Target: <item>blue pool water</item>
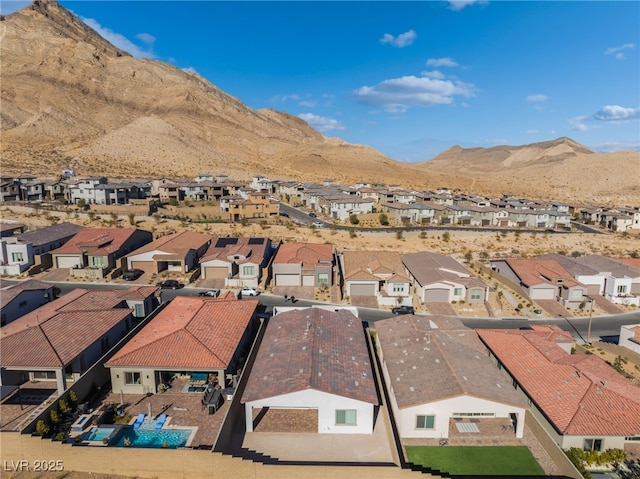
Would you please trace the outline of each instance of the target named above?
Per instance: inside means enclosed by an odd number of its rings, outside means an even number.
[[[137,430],[130,428],[122,428],[119,432],[109,444],[111,446],[124,447],[125,438],[130,439],[130,447],[147,448],[160,448],[164,447],[172,449],[185,446],[192,432],[190,429],[163,429],[157,430],[153,429],[141,428]]]
[[[91,430],[87,435],[83,437],[83,440],[88,441],[101,441],[106,438],[107,438],[114,432],[115,428],[98,427]]]

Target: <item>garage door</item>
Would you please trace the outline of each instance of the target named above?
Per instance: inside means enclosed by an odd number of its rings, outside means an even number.
[[[315,286],[315,276],[313,275],[305,275],[302,277],[303,281],[303,286]]]
[[[350,283],[350,296],[371,296],[375,295],[375,284],[366,284]]]
[[[65,268],[71,268],[76,265],[80,264],[80,259],[76,256],[56,256],[55,263],[55,267],[60,269]]]
[[[427,289],[424,294],[424,302],[449,302],[449,290],[445,289]]]
[[[276,286],[300,286],[300,280],[298,275],[288,274],[275,274],[275,282]]]
[[[556,296],[556,288],[539,288],[541,289],[533,288],[529,288],[529,297],[533,300],[539,299],[544,300],[554,300]]]
[[[223,279],[227,277],[228,271],[228,267],[204,267],[204,279]]]

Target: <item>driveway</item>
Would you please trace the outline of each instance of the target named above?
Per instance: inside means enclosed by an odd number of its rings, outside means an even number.
[[[427,309],[430,314],[439,315],[453,316],[457,316],[456,312],[450,304],[446,303],[427,303],[425,305]]]

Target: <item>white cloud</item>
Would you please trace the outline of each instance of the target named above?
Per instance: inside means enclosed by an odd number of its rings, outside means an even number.
[[[529,102],[545,102],[548,98],[549,97],[543,94],[533,94],[527,96],[526,99]]]
[[[607,153],[617,151],[629,150],[636,151],[640,152],[640,142],[606,142],[601,144],[593,145],[590,147],[593,151]]]
[[[302,100],[304,101],[300,101],[298,105],[302,107],[305,107],[312,108],[317,106],[317,101],[307,100]]]
[[[356,90],[353,94],[364,103],[382,107],[385,111],[395,113],[407,111],[410,107],[421,106],[428,106],[442,104],[453,104],[455,96],[472,97],[476,90],[474,85],[454,80],[435,79],[426,77],[418,77],[411,75],[382,81],[374,86],[364,86]]]
[[[573,118],[569,120],[569,122],[572,126],[572,130],[575,131],[581,131],[583,132],[588,130],[589,128],[586,123],[589,119],[591,117],[587,116],[579,116]]]
[[[427,66],[438,67],[444,66],[447,67],[457,67],[458,65],[459,64],[452,59],[448,57],[444,57],[444,58],[433,59],[428,59],[426,63]]]
[[[437,70],[432,70],[434,71],[424,71],[420,74],[424,77],[435,79],[442,79],[446,78],[444,74]]]
[[[615,59],[621,60],[625,58],[623,50],[630,49],[634,49],[636,45],[635,43],[626,43],[619,46],[607,48],[603,54],[608,55],[615,54]]]
[[[338,130],[339,131],[346,129],[343,124],[337,120],[330,118],[316,115],[312,113],[302,113],[297,116],[306,121],[310,126],[317,130],[321,132],[326,132]]]
[[[394,46],[400,48],[411,45],[415,40],[418,36],[414,30],[410,30],[406,32],[395,37],[388,33],[384,34],[380,41],[383,44],[389,43]]]
[[[122,35],[108,28],[101,26],[95,19],[89,18],[79,17],[82,21],[98,33],[103,38],[116,47],[129,53],[133,56],[139,58],[154,58],[155,56],[151,50],[144,50]],[[142,35],[142,37],[148,39],[153,38],[150,34],[139,34],[138,36]]]
[[[530,129],[525,132],[528,134],[537,134],[540,132],[536,129]]]
[[[156,40],[156,39],[153,35],[146,33],[140,33],[136,35],[137,39],[150,46],[154,44]]]
[[[486,3],[486,2],[478,0],[449,0],[449,3],[450,9],[457,11],[461,10],[467,6],[472,5],[477,3],[480,4]]]
[[[501,138],[497,138],[499,139],[491,139],[485,140],[485,143],[489,144],[500,145],[504,145],[508,143],[507,139]]]
[[[593,119],[599,121],[604,121],[619,122],[640,119],[640,108],[629,108],[616,105],[607,105],[593,115]]]

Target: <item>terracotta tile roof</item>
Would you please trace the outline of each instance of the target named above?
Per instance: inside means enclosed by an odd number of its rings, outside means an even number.
[[[380,280],[395,277],[397,280],[401,278],[408,282],[409,280],[404,271],[404,267],[399,253],[391,251],[343,251],[344,269],[345,280],[370,279]]]
[[[561,333],[553,332],[552,328],[538,327],[533,330],[478,330],[478,334],[505,367],[561,434],[570,435],[627,436],[640,435],[640,389],[594,355],[570,355],[556,343],[556,339],[567,340]]]
[[[267,252],[270,242],[267,238],[229,238],[214,238],[200,261],[202,263],[218,259],[227,262],[233,262],[235,255],[245,259],[235,261],[239,263],[251,261],[257,264],[261,264]]]
[[[317,308],[307,308],[278,314],[270,319],[260,346],[241,401],[245,402],[312,389],[377,405],[378,399],[362,322],[347,310],[329,311]]]
[[[274,264],[281,264],[285,263],[302,264],[302,269],[309,269],[313,268],[320,263],[333,263],[333,246],[329,244],[301,243],[295,243],[291,242],[280,245],[274,259]]]
[[[131,309],[122,306],[122,300],[116,301],[111,300],[99,301],[102,296],[113,298],[113,291],[103,291],[76,289],[69,293],[8,324],[0,329],[0,345],[3,366],[28,367],[62,367],[70,362],[88,347],[97,341],[115,326],[131,314]],[[95,299],[86,304],[88,294]]]
[[[428,317],[408,315],[404,315],[376,322],[376,333],[381,350],[383,362],[388,371],[393,392],[399,409],[455,397],[466,395],[525,408],[525,403],[522,397],[514,390],[509,381],[495,366],[486,353],[486,348],[478,338],[475,331],[464,326],[458,319],[433,316]]]
[[[47,283],[40,281],[31,279],[29,280],[23,281],[1,289],[0,292],[0,308],[4,308],[21,293],[25,291],[29,291],[40,290],[44,291],[53,288],[54,284]]]
[[[627,265],[640,269],[640,258],[617,258],[616,261],[620,262]]]
[[[211,237],[208,235],[190,231],[184,231],[167,235],[159,238],[135,250],[128,256],[135,255],[152,251],[157,250],[169,255],[160,255],[165,258],[171,255],[178,259],[184,259],[187,254],[191,250],[197,250],[211,241]]]
[[[562,285],[567,287],[571,287],[580,285],[566,269],[557,261],[550,259],[540,259],[534,258],[530,259],[520,258],[510,258],[505,260],[512,270],[520,279],[523,284],[529,287],[540,284],[545,284]]]
[[[426,286],[431,284],[443,282],[450,284],[464,284],[467,288],[474,287],[479,287],[486,288],[486,285],[479,279],[471,276],[471,272],[451,257],[430,252],[419,252],[402,256],[402,261],[406,268],[419,284],[421,286]]]
[[[248,300],[238,301],[227,297],[214,299],[194,297],[176,297],[173,301],[106,363],[106,367],[172,367],[182,369],[216,369],[228,367],[258,305],[258,300]]]
[[[109,254],[118,251],[122,246],[137,230],[133,228],[93,228],[82,230],[61,247],[55,250],[51,251],[51,254],[80,254],[88,251],[92,254]]]

